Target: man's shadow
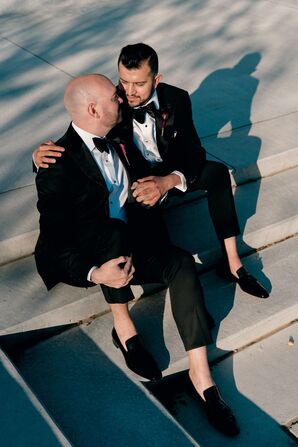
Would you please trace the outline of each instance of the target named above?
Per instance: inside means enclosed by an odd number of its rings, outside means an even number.
[[[262,261],[255,248],[244,242],[242,236],[247,226],[247,222],[256,212],[261,181],[257,163],[261,146],[261,139],[257,136],[250,134],[252,125],[251,114],[253,99],[258,87],[259,81],[254,73],[261,59],[261,54],[257,52],[246,54],[233,67],[219,69],[208,75],[191,95],[194,122],[203,145],[207,152],[208,159],[222,162],[228,166],[233,174],[236,184],[246,183],[245,187],[237,187],[234,194],[235,203],[241,231],[241,235],[237,238],[240,255],[255,253],[253,265],[251,272],[270,290],[270,282],[262,272]],[[216,264],[221,255],[220,245],[217,240],[208,210],[206,201],[196,201],[167,211],[166,216],[170,232],[173,238],[173,242],[198,256],[204,267]],[[185,193],[183,200],[194,197],[194,192]]]
[[[252,125],[251,114],[253,99],[258,87],[259,81],[254,73],[261,60],[261,55],[258,51],[244,55],[232,68],[223,68],[215,71],[206,77],[191,96],[193,108],[193,117],[199,135],[203,141],[203,145],[206,149],[208,159],[221,161],[232,170],[236,185],[258,179],[260,179],[251,183],[244,188],[236,188],[234,196],[242,236],[243,235],[248,221],[255,213],[260,189],[261,177],[257,164],[261,146],[261,139],[257,136],[250,134]],[[242,237],[238,237],[238,247],[240,254],[257,251],[243,241]],[[259,257],[255,272],[268,288],[270,282],[259,272],[263,267]]]

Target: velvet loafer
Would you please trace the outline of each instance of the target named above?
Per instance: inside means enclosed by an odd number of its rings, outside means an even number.
[[[231,437],[236,436],[240,433],[240,430],[236,419],[232,411],[229,406],[225,403],[220,394],[216,386],[213,386],[205,390],[203,393],[205,400],[205,402],[197,392],[190,379],[191,393],[193,398],[197,401],[204,410],[211,425],[219,431],[224,434]]]
[[[134,372],[139,375],[149,380],[156,380],[161,378],[162,374],[151,354],[147,350],[138,334],[130,338],[125,342],[127,350],[123,347],[121,343],[115,328],[113,328],[112,333],[112,339],[115,346],[120,349],[124,357],[127,367]]]
[[[247,272],[244,266],[240,267],[237,271],[238,278],[229,271],[228,267],[224,264],[219,264],[216,271],[219,276],[230,281],[238,283],[241,289],[245,292],[251,295],[261,298],[269,298],[269,293],[260,283],[254,276]]]

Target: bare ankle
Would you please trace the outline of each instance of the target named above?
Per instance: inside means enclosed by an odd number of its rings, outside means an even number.
[[[135,335],[137,335],[137,331],[135,326],[134,325],[132,321],[131,324],[123,324],[123,322],[119,322],[121,323],[114,322],[114,327],[121,343],[123,347],[127,350],[126,348],[126,344],[125,344],[127,340]]]
[[[229,267],[231,272],[234,276],[238,277],[237,272],[238,269],[243,265],[239,257],[237,255],[237,257],[230,259],[230,257],[228,261],[229,263]]]
[[[189,370],[189,376],[192,383],[194,387],[202,399],[205,400],[204,395],[204,391],[214,385],[213,379],[209,373],[205,374],[199,374],[195,371]]]

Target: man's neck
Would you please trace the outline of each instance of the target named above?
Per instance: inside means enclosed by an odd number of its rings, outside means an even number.
[[[112,128],[108,128],[101,126],[96,126],[91,123],[81,122],[77,120],[73,120],[73,122],[76,126],[85,131],[91,134],[95,135],[99,137],[104,137],[109,133]]]

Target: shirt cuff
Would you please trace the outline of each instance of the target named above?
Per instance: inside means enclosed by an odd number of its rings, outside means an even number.
[[[187,190],[187,183],[184,174],[178,171],[173,171],[172,174],[175,174],[179,176],[181,181],[180,184],[179,184],[174,187],[183,192],[186,192]]]
[[[97,266],[93,266],[89,271],[87,276],[87,280],[90,282],[92,282],[91,277],[92,272],[99,267]]]

